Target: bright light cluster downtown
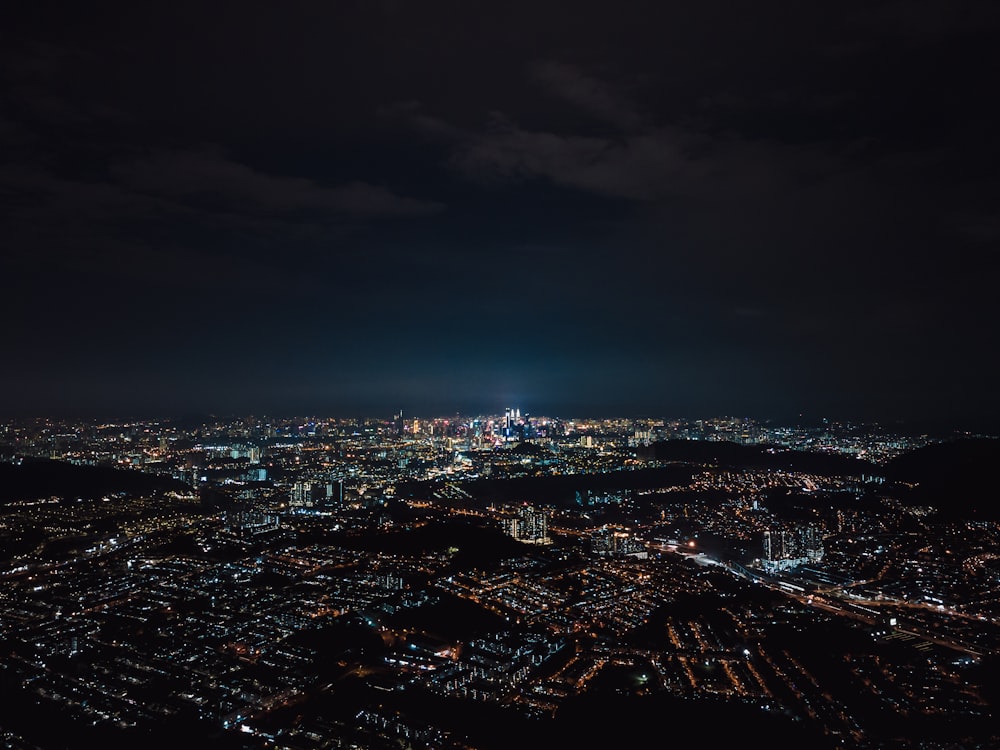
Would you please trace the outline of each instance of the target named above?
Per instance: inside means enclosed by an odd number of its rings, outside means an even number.
[[[511,407],[498,415],[345,419],[251,417],[121,422],[19,420],[0,425],[0,459],[11,471],[56,463],[81,471],[112,468],[149,482],[141,487],[11,498],[0,516],[0,678],[80,726],[136,728],[174,720],[275,748],[367,747],[470,748],[478,739],[446,717],[416,709],[411,696],[473,703],[544,723],[580,694],[671,695],[686,701],[722,701],[811,726],[840,746],[883,747],[909,718],[960,722],[990,716],[989,696],[972,675],[1000,651],[1000,525],[986,520],[927,525],[937,508],[902,502],[882,468],[896,457],[935,442],[873,425],[782,426],[748,419],[576,419],[529,415]],[[17,729],[4,725],[5,747],[33,748]],[[742,464],[712,450],[724,446],[756,457]],[[372,698],[352,706],[347,685],[362,686]]]

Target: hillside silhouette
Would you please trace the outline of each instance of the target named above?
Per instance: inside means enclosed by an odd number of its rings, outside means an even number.
[[[826,476],[846,476],[881,475],[883,470],[876,464],[847,455],[798,450],[767,444],[745,445],[724,441],[672,439],[653,443],[639,450],[641,455],[661,461],[671,461],[735,469],[748,469],[752,468],[803,472]]]
[[[884,468],[887,481],[906,484],[898,489],[906,500],[914,504],[926,504],[936,507],[942,517],[958,520],[1000,520],[1000,505],[996,481],[996,471],[1000,464],[1000,438],[986,438],[961,439],[932,444],[904,453],[888,462]]]
[[[0,463],[0,505],[14,501],[53,497],[68,499],[82,498],[91,499],[120,494],[146,494],[164,491],[191,492],[190,485],[170,477],[150,474],[135,470],[71,464],[67,462],[47,459],[25,459],[20,464]]]

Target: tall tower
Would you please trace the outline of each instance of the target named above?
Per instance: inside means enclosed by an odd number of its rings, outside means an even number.
[[[537,544],[548,544],[551,540],[548,534],[548,512],[544,509],[536,509],[529,505],[523,505],[519,511],[516,538],[522,541]]]

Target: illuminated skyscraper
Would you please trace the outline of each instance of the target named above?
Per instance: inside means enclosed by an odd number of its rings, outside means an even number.
[[[314,504],[314,488],[312,482],[304,481],[296,481],[292,487],[289,498],[289,507],[299,509],[312,508]]]
[[[509,439],[513,433],[514,421],[514,409],[506,408],[502,432],[504,439]]]
[[[506,519],[504,523],[504,530],[511,536],[519,541],[535,544],[551,544],[551,539],[548,533],[549,510],[545,509],[537,509],[525,503],[518,511],[516,516]]]
[[[805,524],[791,527],[765,530],[763,534],[761,564],[767,570],[784,570],[800,565],[821,560],[824,554],[822,530],[817,524]]]

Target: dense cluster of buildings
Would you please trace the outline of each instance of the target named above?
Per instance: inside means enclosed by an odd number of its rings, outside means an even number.
[[[812,563],[818,563],[823,558],[823,535],[821,527],[816,524],[802,524],[786,528],[767,529],[763,530],[762,550],[760,565],[767,572],[785,570]]]
[[[933,509],[902,504],[878,477],[661,463],[636,449],[662,439],[770,441],[873,458],[927,442],[828,424],[812,433],[736,420],[569,420],[534,417],[509,408],[502,416],[467,419],[311,420],[238,419],[196,423],[73,424],[42,421],[0,425],[0,457],[13,464],[39,458],[141,471],[184,483],[147,495],[9,498],[0,520],[4,553],[0,561],[0,683],[25,706],[39,702],[71,725],[134,728],[184,720],[270,747],[300,750],[328,747],[476,747],[476,737],[445,716],[427,717],[407,697],[428,694],[545,720],[582,693],[670,694],[688,700],[710,698],[752,706],[814,725],[839,746],[877,747],[896,738],[887,717],[927,716],[944,726],[989,724],[995,710],[979,669],[1000,653],[1000,527],[989,521],[935,523]],[[7,747],[48,750],[39,729],[13,711],[0,721]],[[322,696],[350,705],[345,686],[359,682],[381,698],[338,714]],[[821,633],[824,649],[809,649],[810,633]]]
[[[545,508],[537,508],[525,503],[514,514],[502,520],[502,527],[507,534],[519,541],[532,544],[550,544],[552,540],[549,534],[549,523],[550,511]]]

